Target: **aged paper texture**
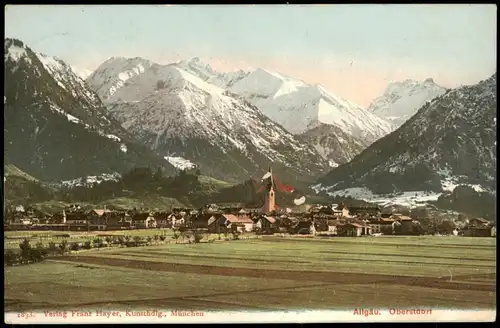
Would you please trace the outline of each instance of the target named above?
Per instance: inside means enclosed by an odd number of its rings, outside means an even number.
[[[14,324],[78,323],[121,323],[492,322],[496,318],[496,5],[408,5],[157,6],[11,5],[5,6],[4,69],[4,300],[5,322]]]

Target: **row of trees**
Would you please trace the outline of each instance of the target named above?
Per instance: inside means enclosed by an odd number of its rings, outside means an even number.
[[[19,244],[19,250],[17,251],[10,249],[5,252],[4,257],[4,262],[6,265],[23,264],[27,264],[31,263],[40,262],[46,257],[47,257],[49,253],[48,249],[44,247],[42,243],[37,243],[35,247],[32,247],[28,239],[24,239],[22,243]]]
[[[189,242],[193,241],[195,243],[200,243],[203,238],[205,238],[208,233],[207,229],[199,228],[188,227],[183,229],[184,231],[178,230],[180,229],[176,229],[172,232],[174,233],[173,237],[177,242],[180,237],[183,241],[187,238]],[[217,234],[220,241],[223,235],[225,240],[229,240],[230,235],[232,240],[236,240],[240,239],[241,232],[237,228],[235,225],[230,228],[224,228],[219,230]]]
[[[138,236],[107,236],[103,238],[97,237],[91,240],[87,240],[84,242],[78,242],[70,243],[65,239],[60,243],[49,242],[47,246],[39,242],[33,247],[28,239],[24,239],[19,245],[19,250],[10,249],[5,252],[4,257],[4,263],[9,266],[20,264],[27,264],[39,262],[50,256],[56,256],[65,255],[72,251],[87,250],[94,248],[99,248],[115,246],[124,247],[136,247],[150,245],[160,242],[164,242],[168,237],[165,235],[157,235],[144,237]],[[200,243],[207,233],[205,230],[193,228],[183,232],[175,229],[172,238],[178,241],[181,237],[184,243],[186,237],[189,242]],[[219,240],[223,233],[227,241],[228,235],[231,234],[233,240],[239,239],[240,232],[235,229],[227,229],[223,232],[219,233]]]
[[[65,238],[61,243],[57,244],[53,242],[49,242],[47,246],[39,242],[33,247],[28,239],[24,239],[19,245],[19,250],[9,249],[4,253],[4,263],[9,266],[17,264],[27,264],[39,262],[50,256],[65,255],[72,251],[77,251],[85,249],[108,247],[113,245],[125,247],[136,247],[146,245],[150,245],[154,242],[165,241],[168,236],[162,235],[155,235],[144,238],[140,236],[108,236],[104,238],[96,238],[82,242],[69,243]]]

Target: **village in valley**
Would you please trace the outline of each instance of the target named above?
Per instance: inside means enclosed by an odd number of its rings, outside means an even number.
[[[199,209],[181,208],[173,208],[169,211],[157,212],[146,209],[114,210],[103,208],[83,208],[76,203],[57,213],[45,213],[31,207],[19,206],[5,216],[4,230],[36,231],[40,230],[93,232],[106,231],[120,231],[124,233],[128,230],[147,229],[173,229],[192,237],[194,230],[199,234],[210,234],[235,233],[245,235],[271,235],[276,234],[320,236],[347,236],[352,237],[394,235],[432,235],[482,237],[496,237],[496,227],[492,222],[479,217],[457,220],[433,217],[432,206],[398,212],[397,207],[382,208],[376,205],[368,206],[352,206],[344,204],[296,206],[299,210],[278,207],[275,197],[276,190],[274,177],[270,168],[264,186],[266,187],[263,206],[259,208],[227,207],[215,204],[209,204]]]

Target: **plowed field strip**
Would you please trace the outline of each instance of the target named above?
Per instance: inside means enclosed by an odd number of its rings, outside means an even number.
[[[166,257],[195,258],[199,258],[219,260],[239,260],[263,262],[276,263],[311,263],[305,261],[287,260],[289,261],[281,260],[270,259],[250,258],[246,258],[215,256],[205,255],[183,254],[179,254],[163,252],[155,251],[142,252],[138,251],[125,251],[127,252],[122,252],[108,253],[111,255],[121,255],[143,257],[157,257],[162,256]]]
[[[309,281],[320,281],[324,283],[365,284],[392,284],[416,286],[443,289],[470,290],[489,291],[496,291],[495,284],[471,284],[450,282],[443,279],[424,277],[395,276],[376,274],[340,273],[331,272],[303,271],[298,272],[294,271],[253,269],[210,266],[206,265],[195,265],[172,263],[159,263],[144,261],[139,261],[114,258],[105,258],[86,256],[69,256],[59,258],[60,260],[65,261],[131,268],[146,270],[172,272],[179,272],[225,276],[253,277],[258,278]]]
[[[496,273],[492,272],[494,273],[478,274],[459,275],[452,277],[455,279],[459,280],[464,280],[485,279],[496,280]]]
[[[306,264],[312,262],[290,260],[286,261],[282,260],[272,260],[251,258],[211,256],[187,254],[180,254],[161,252],[157,252],[151,251],[146,253],[142,252],[126,251],[128,252],[110,253],[112,255],[148,258],[156,258],[159,256],[167,257],[192,258],[223,260],[231,260],[253,262],[285,263],[299,263]],[[421,264],[437,266],[447,266],[458,265],[461,267],[484,268],[496,268],[496,265],[482,265],[462,263],[459,264],[455,263],[441,263],[417,261],[409,261],[380,259],[338,258],[333,259],[324,259],[327,260],[333,260],[337,262],[358,262],[360,261],[367,262],[403,264]]]
[[[442,259],[474,261],[488,261],[495,262],[495,256],[488,258],[480,258],[476,257],[472,258],[462,257],[436,256],[431,255],[427,254],[417,255],[411,254],[383,254],[379,253],[359,252],[352,253],[326,250],[328,251],[320,251],[317,253],[332,254],[350,254],[357,255],[355,254],[370,256],[382,256],[395,257],[418,258],[423,258]],[[493,267],[497,267],[494,264]],[[414,263],[419,263],[418,261]]]
[[[427,244],[423,242],[421,243],[414,243],[410,244],[400,240],[396,240],[388,242],[387,241],[381,242],[377,240],[376,242],[369,242],[349,241],[343,240],[342,241],[343,237],[336,237],[321,239],[288,237],[282,238],[280,237],[271,236],[267,237],[262,238],[263,241],[274,242],[278,241],[283,242],[307,242],[330,243],[349,244],[357,246],[369,245],[376,246],[384,246],[397,248],[408,247],[419,247],[435,247],[463,248],[474,249],[495,249],[497,245],[486,245],[464,244],[455,244],[451,243],[449,244],[443,243],[435,244],[431,243]]]

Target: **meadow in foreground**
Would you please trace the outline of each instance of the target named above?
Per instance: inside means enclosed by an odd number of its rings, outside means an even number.
[[[120,248],[102,249],[50,259],[42,263],[5,268],[5,310],[70,309],[92,309],[165,308],[219,310],[242,309],[276,310],[281,309],[334,309],[367,307],[496,308],[495,270],[496,266],[496,240],[491,238],[439,237],[399,237],[306,239],[267,237],[260,239],[194,244],[171,244],[133,248]]]

